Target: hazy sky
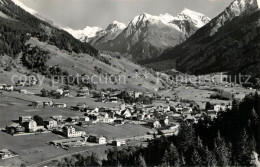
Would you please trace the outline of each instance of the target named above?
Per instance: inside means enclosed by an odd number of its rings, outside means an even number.
[[[168,13],[175,16],[182,11],[185,7],[192,10],[202,13],[212,18],[216,16],[228,6],[233,0],[19,0],[27,6],[35,10],[40,14],[46,18],[51,20],[58,25],[64,27],[70,27],[74,29],[81,29],[87,26],[98,26],[104,28],[109,24],[115,20],[120,22],[127,23],[131,20],[136,16],[144,12],[154,15],[158,15],[162,13]]]

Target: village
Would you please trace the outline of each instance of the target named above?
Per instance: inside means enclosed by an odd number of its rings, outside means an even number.
[[[195,124],[202,116],[207,116],[213,119],[217,117],[218,113],[232,107],[229,103],[219,103],[217,104],[205,103],[205,107],[201,108],[195,101],[180,98],[175,94],[171,96],[164,95],[152,92],[147,92],[124,90],[103,89],[99,90],[91,90],[87,87],[81,87],[77,89],[71,89],[67,86],[53,90],[41,89],[39,94],[35,94],[25,89],[37,85],[37,80],[30,83],[26,83],[19,81],[14,85],[0,84],[0,99],[14,94],[22,98],[27,97],[31,99],[45,99],[43,100],[30,100],[27,111],[37,111],[32,113],[22,113],[13,118],[11,123],[2,128],[3,132],[10,135],[14,138],[18,138],[24,136],[31,136],[31,138],[47,134],[52,134],[54,140],[48,140],[43,147],[51,147],[55,149],[71,150],[73,153],[73,148],[83,148],[102,146],[100,145],[119,147],[134,143],[143,145],[147,142],[156,138],[177,135],[180,127],[180,123],[184,120]],[[112,135],[111,131],[115,128],[121,128],[122,132],[126,127],[124,126],[131,126],[132,132],[124,136],[120,136],[120,130]],[[38,110],[61,111],[60,114],[53,114],[37,113]],[[6,154],[1,157],[10,158],[14,158],[20,154]],[[88,103],[88,99],[93,99],[93,103]],[[66,115],[62,115],[62,111],[67,111]],[[112,129],[105,131],[108,126]],[[63,99],[70,99],[63,102]],[[40,115],[44,114],[44,118]],[[2,148],[7,150],[10,148]]]
[[[245,94],[256,91],[251,88],[243,88],[241,85],[225,82],[185,83],[179,82],[172,87],[154,91],[127,90],[123,90],[107,88],[95,89],[85,86],[76,87],[67,85],[61,85],[58,87],[39,86],[38,80],[33,77],[26,81],[22,80],[17,80],[14,85],[6,84],[0,84],[0,110],[1,117],[0,126],[3,145],[0,149],[4,149],[2,161],[8,161],[10,158],[14,164],[35,164],[41,161],[59,157],[65,154],[73,154],[76,152],[86,151],[95,149],[100,155],[100,150],[104,151],[108,148],[113,147],[125,147],[134,145],[146,147],[150,141],[162,136],[166,137],[177,136],[182,122],[187,121],[192,124],[197,124],[200,119],[208,118],[213,120],[217,117],[219,113],[232,108],[232,99],[237,98],[243,98]],[[25,142],[22,144],[10,145],[9,140],[18,143],[21,141],[31,140],[33,145]],[[37,147],[33,147],[34,143]]]

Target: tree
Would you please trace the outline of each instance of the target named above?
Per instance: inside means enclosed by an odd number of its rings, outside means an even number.
[[[215,153],[217,162],[217,166],[229,166],[230,164],[231,153],[230,152],[230,148],[228,148],[224,140],[220,135],[220,133],[218,133],[218,136],[216,140],[215,139],[215,144],[214,149],[215,147]]]
[[[209,150],[208,147],[206,147],[205,152],[205,157],[203,165],[204,163],[204,165],[209,167],[214,166],[216,166],[216,160],[214,154],[213,155],[212,151]]]
[[[189,124],[189,123],[185,121],[186,122],[182,122],[178,136],[178,142],[181,149],[185,152],[187,151],[189,147],[194,145],[195,137],[194,130],[193,126]]]
[[[179,154],[177,149],[173,143],[172,142],[169,148],[169,155],[170,159],[169,157],[170,163],[170,165],[173,166],[179,166],[180,165]]]
[[[41,96],[44,97],[49,97],[49,91],[45,89],[42,89],[41,92]]]
[[[163,156],[162,159],[162,166],[166,166],[164,167],[169,166],[170,162],[170,157],[169,153],[167,149],[166,148]]]
[[[250,145],[248,141],[249,141],[249,138],[245,129],[244,128],[240,134],[240,138],[238,142],[237,143],[237,159],[236,159],[239,164],[239,165],[244,166],[250,166],[252,152],[255,150],[251,150],[254,148],[250,148]]]
[[[210,102],[206,102],[205,110],[206,108],[206,110],[210,110],[213,109],[213,108]]]
[[[36,125],[41,125],[41,126],[46,124],[44,123],[43,118],[38,115],[36,115],[33,117],[34,121],[38,124]]]
[[[191,164],[194,166],[200,166],[202,164],[202,160],[201,157],[196,149],[194,147],[193,152],[193,153],[191,157]]]
[[[141,167],[146,167],[147,166],[144,158],[140,153],[136,163],[136,166]]]

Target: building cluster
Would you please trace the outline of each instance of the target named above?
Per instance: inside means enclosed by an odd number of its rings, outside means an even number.
[[[30,133],[41,132],[46,131],[45,127],[41,125],[37,125],[36,121],[30,116],[20,116],[18,121],[19,122],[15,123],[10,124],[12,125],[6,126],[6,131],[11,134],[24,133]]]

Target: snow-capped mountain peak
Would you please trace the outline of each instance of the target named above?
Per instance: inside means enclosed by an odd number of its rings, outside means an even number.
[[[187,9],[185,9],[179,14],[178,15],[176,18],[176,20],[180,19],[181,20],[188,20],[194,23],[194,25],[198,28],[200,28],[206,24],[210,21],[210,18],[205,16],[205,15],[202,14],[191,10],[186,8]]]
[[[75,30],[68,27],[64,28],[63,29],[69,33],[74,37],[77,39],[81,40],[82,41],[88,41],[89,39],[90,38],[95,37],[97,33],[98,32],[102,30],[101,28],[97,27],[90,27],[89,26],[85,27],[85,28],[81,30],[79,29],[80,30]]]
[[[160,14],[159,17],[161,21],[167,24],[168,23],[174,20],[175,17],[167,13],[163,14]]]
[[[147,13],[143,13],[135,17],[134,18],[130,23],[131,25],[138,26],[140,24],[142,24],[146,22],[146,21],[150,21],[151,23],[155,23],[159,21],[159,17],[158,16],[154,16]]]
[[[220,27],[224,25],[227,21],[231,21],[232,20],[236,17],[240,16],[243,14],[249,13],[253,12],[259,8],[258,1],[260,0],[235,0],[220,14],[210,22],[211,28],[212,29],[210,35],[212,35],[216,33]]]
[[[114,21],[110,24],[109,24],[107,28],[106,29],[106,30],[117,29],[121,29],[122,30],[126,28],[126,25],[123,23],[116,21]]]

